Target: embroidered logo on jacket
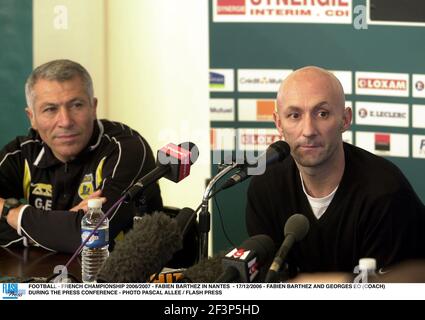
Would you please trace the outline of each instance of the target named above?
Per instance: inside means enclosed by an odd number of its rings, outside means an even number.
[[[78,189],[78,195],[79,195],[81,199],[85,199],[91,194],[94,192],[94,187],[93,183],[94,181],[93,174],[86,174],[83,179],[83,180]]]
[[[37,209],[47,210],[48,211],[52,209],[52,200],[53,188],[51,184],[41,183],[31,183],[30,186],[30,197],[29,202],[33,204]]]
[[[32,192],[30,192],[34,195],[49,197],[52,197],[52,185],[48,184],[40,183],[31,183]]]

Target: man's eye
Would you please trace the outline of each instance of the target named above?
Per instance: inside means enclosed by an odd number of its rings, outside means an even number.
[[[44,108],[43,112],[50,113],[52,113],[57,110],[56,109],[55,107],[47,107],[45,108]]]
[[[300,117],[299,113],[290,113],[289,115],[288,113],[288,118],[296,119]]]
[[[319,117],[323,118],[327,118],[329,116],[329,112],[327,111],[321,111],[318,113]]]
[[[73,105],[73,107],[79,108],[83,106],[83,103],[79,102],[75,102]]]

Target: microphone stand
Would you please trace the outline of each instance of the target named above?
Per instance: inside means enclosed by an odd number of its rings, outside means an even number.
[[[204,193],[202,202],[201,207],[201,211],[199,215],[199,219],[198,224],[199,222],[200,240],[200,260],[202,261],[208,259],[208,240],[210,228],[210,214],[208,209],[209,199],[211,198],[210,195],[212,189],[218,180],[239,165],[238,163],[233,163],[228,166],[221,171],[215,176],[213,178],[209,183]]]

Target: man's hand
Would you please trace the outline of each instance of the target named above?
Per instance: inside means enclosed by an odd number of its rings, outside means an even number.
[[[22,208],[25,205],[20,205],[19,207],[10,209],[10,210],[7,216],[7,222],[10,226],[16,230],[17,230],[18,224],[19,213]]]
[[[88,208],[88,200],[90,199],[99,198],[103,201],[101,202],[104,203],[106,202],[106,198],[105,197],[101,197],[102,190],[98,190],[96,191],[90,195],[76,206],[70,209],[70,211],[78,212],[80,210],[84,210],[82,211],[87,212]]]

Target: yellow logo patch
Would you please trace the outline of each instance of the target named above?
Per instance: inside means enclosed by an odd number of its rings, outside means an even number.
[[[36,184],[31,183],[31,187],[33,188],[32,194],[35,195],[43,196],[48,197],[52,197],[52,185],[48,184],[40,183],[34,183]]]
[[[93,186],[94,179],[92,174],[86,174],[83,179],[83,180],[78,189],[78,193],[81,199],[85,199],[91,194],[94,192],[94,184]]]

